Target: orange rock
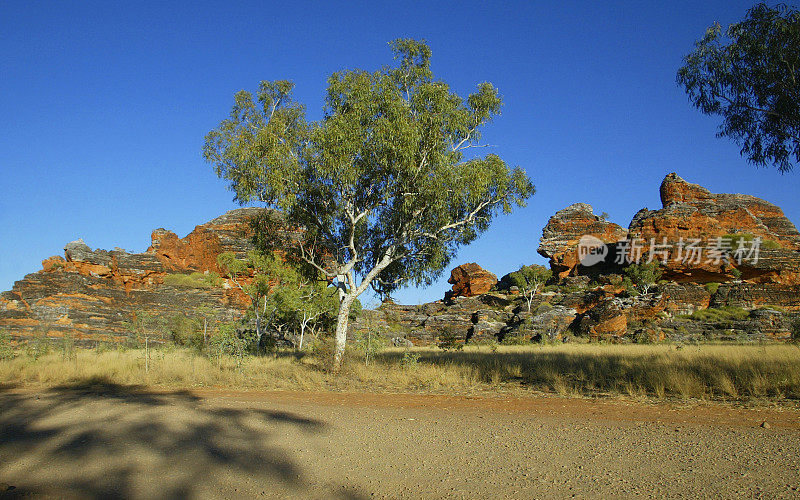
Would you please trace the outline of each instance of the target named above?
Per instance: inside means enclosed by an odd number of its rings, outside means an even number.
[[[58,256],[52,256],[42,261],[43,271],[48,272],[58,270],[64,268],[67,264],[66,260],[62,257]]]
[[[480,295],[489,292],[498,281],[496,276],[480,267],[477,263],[469,263],[460,265],[452,270],[448,283],[452,284],[452,291],[447,293],[449,297],[463,296],[470,297]]]
[[[551,268],[555,274],[561,278],[577,274],[580,261],[578,253],[578,245],[581,237],[588,235],[597,238],[603,242],[612,244],[625,239],[627,235],[627,231],[619,225],[607,221],[599,216],[595,215],[591,206],[584,203],[577,203],[559,211],[550,218],[544,229],[538,250],[539,254],[549,259]]]
[[[654,248],[653,257],[665,263],[667,270],[664,278],[687,282],[729,281],[734,267],[738,268],[744,280],[792,284],[800,284],[800,234],[779,207],[753,196],[738,194],[715,194],[701,186],[689,183],[672,172],[662,182],[660,192],[663,208],[659,210],[642,209],[634,217],[629,227],[628,241],[634,241],[640,246],[641,256],[648,258],[652,241],[669,249],[669,257],[665,260],[662,254]],[[761,238],[762,242],[768,241],[780,248],[762,248],[758,263],[746,258],[742,263],[709,258],[708,248],[716,244],[718,238],[732,234],[743,234]],[[679,244],[698,240],[702,249],[701,259],[679,258]]]

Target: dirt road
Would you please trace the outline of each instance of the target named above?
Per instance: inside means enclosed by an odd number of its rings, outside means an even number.
[[[549,398],[475,398],[435,396],[308,393],[157,392],[121,386],[100,385],[89,388],[66,388],[44,391],[0,390],[0,483],[0,497],[113,498],[240,498],[259,497],[352,498],[384,497],[426,498],[677,497],[799,497],[800,489],[800,410],[745,410],[714,405],[683,407],[614,401]]]

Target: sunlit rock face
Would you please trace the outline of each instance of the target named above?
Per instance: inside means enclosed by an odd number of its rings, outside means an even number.
[[[662,182],[660,192],[663,208],[659,210],[642,209],[635,215],[628,228],[628,239],[641,243],[643,254],[647,255],[653,242],[670,248],[669,259],[664,259],[659,251],[656,257],[666,265],[668,278],[678,281],[700,282],[725,281],[734,276],[734,269],[738,269],[742,278],[749,281],[800,285],[800,233],[779,207],[753,196],[741,194],[715,194],[701,186],[688,182],[672,172]],[[729,239],[734,235],[742,235],[748,238],[759,238],[761,242],[757,259],[748,253],[750,248],[743,252],[741,262],[734,258],[716,260],[707,255],[697,260],[678,255],[681,242],[699,241],[703,248],[716,245],[721,237]]]
[[[549,220],[543,230],[543,234],[539,242],[538,253],[549,259],[550,266],[556,276],[563,277],[578,274],[581,261],[578,250],[578,246],[582,237],[591,236],[607,244],[613,244],[626,238],[628,232],[617,224],[607,221],[602,217],[594,214],[593,209],[590,205],[583,203],[576,203],[556,212]]]
[[[516,287],[511,287],[506,276],[493,290],[494,276],[483,278],[485,271],[477,264],[462,265],[452,270],[450,282],[454,287],[444,300],[417,306],[406,306],[389,303],[366,313],[365,319],[354,322],[354,331],[373,325],[392,336],[402,336],[416,344],[432,344],[445,337],[459,342],[565,340],[572,336],[616,342],[675,340],[679,341],[726,340],[749,341],[789,340],[793,323],[800,315],[800,234],[778,206],[752,196],[740,194],[715,194],[701,186],[687,182],[674,173],[667,175],[659,187],[663,208],[656,210],[640,209],[626,229],[595,214],[592,207],[583,203],[572,204],[553,215],[543,229],[538,252],[548,259],[554,275],[549,288],[533,297],[530,308]],[[664,265],[663,281],[643,296],[630,296],[623,283],[624,268],[636,257],[631,248],[637,248],[641,261],[647,261],[651,254]],[[698,241],[705,252],[721,239],[734,240],[739,236],[750,242],[758,239],[761,243],[757,255],[744,255],[740,262],[729,248],[725,257],[714,263],[706,253],[698,261],[675,255],[682,242]],[[591,264],[579,250],[585,237],[593,238],[604,249],[605,257]],[[737,310],[733,315],[698,320],[687,316],[705,309],[727,307]]]
[[[199,272],[218,272],[217,255],[228,250],[242,256],[252,249],[252,231],[251,220],[264,209],[243,208],[234,210],[197,227],[183,239],[164,229],[156,229],[152,234],[150,247],[143,253],[130,253],[123,250],[93,250],[81,239],[65,245],[64,257],[56,256],[44,260],[42,270],[28,275],[15,283],[13,289],[0,295],[0,328],[21,339],[37,335],[53,337],[72,335],[79,341],[121,340],[131,329],[129,324],[137,314],[146,314],[164,319],[177,315],[193,316],[200,307],[213,309],[220,321],[237,319],[243,315],[248,304],[246,297],[235,287],[203,287],[171,286],[163,283],[167,274]]]
[[[498,281],[496,276],[484,269],[476,263],[467,263],[454,268],[447,282],[453,285],[449,297],[459,297],[457,296],[471,297],[487,293],[496,285]]]

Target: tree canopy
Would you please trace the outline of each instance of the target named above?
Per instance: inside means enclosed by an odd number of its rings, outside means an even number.
[[[724,29],[718,24],[709,27],[705,34],[695,45],[695,50],[686,56],[677,76],[677,83],[684,87],[692,104],[705,114],[721,116],[723,120],[717,135],[733,139],[741,148],[741,154],[757,166],[776,166],[782,173],[793,169],[794,164],[800,161],[800,39],[800,12],[782,5],[772,8],[761,3],[748,10],[745,19]]]
[[[525,299],[528,307],[528,311],[530,312],[533,298],[544,285],[552,276],[552,271],[544,266],[533,264],[534,265],[522,266],[518,270],[509,274],[510,280],[519,290]]]
[[[397,63],[377,71],[351,70],[334,73],[328,80],[323,119],[313,122],[306,120],[304,107],[292,100],[293,83],[285,81],[262,82],[255,96],[245,90],[236,93],[231,115],[205,137],[204,157],[229,184],[239,203],[259,202],[284,211],[287,221],[304,229],[304,238],[293,246],[299,259],[323,274],[339,288],[335,367],[339,365],[344,350],[348,311],[355,298],[372,285],[384,295],[405,284],[426,285],[437,278],[460,246],[471,242],[487,229],[495,215],[523,205],[535,189],[522,168],[510,168],[497,154],[477,155],[472,150],[481,146],[481,129],[500,113],[502,101],[496,87],[484,82],[465,98],[452,91],[447,84],[434,78],[430,68],[431,50],[423,41],[400,39],[390,43]]]

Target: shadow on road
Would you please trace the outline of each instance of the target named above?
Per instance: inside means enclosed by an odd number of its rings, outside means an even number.
[[[0,483],[0,498],[39,496],[71,497],[156,498],[184,498],[190,496],[223,496],[247,494],[240,489],[246,484],[245,492],[273,494],[277,491],[304,491],[303,472],[293,458],[293,449],[282,439],[290,433],[302,442],[304,435],[322,432],[326,428],[322,422],[286,412],[265,410],[210,407],[187,391],[160,393],[136,386],[124,386],[96,380],[91,382],[59,387],[36,394],[14,392],[12,387],[0,387]]]

